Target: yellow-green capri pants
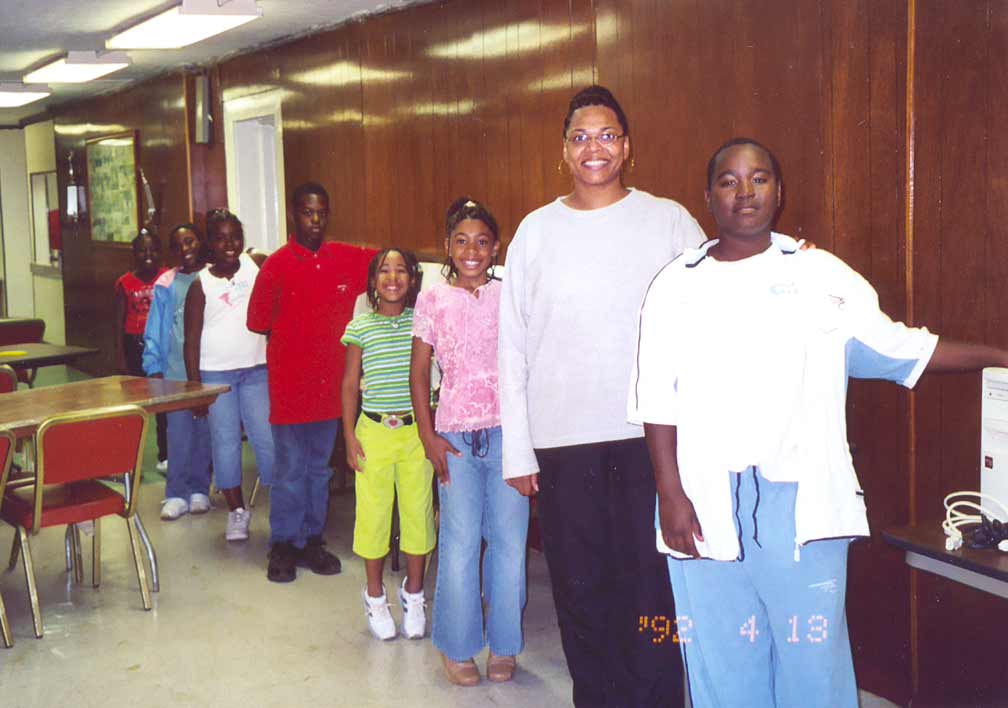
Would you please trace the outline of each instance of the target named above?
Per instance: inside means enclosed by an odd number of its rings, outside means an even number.
[[[388,555],[394,495],[397,491],[400,526],[400,549],[408,555],[425,555],[434,548],[436,540],[433,516],[433,467],[426,458],[415,424],[391,429],[361,414],[354,429],[366,459],[362,465],[362,471],[355,476],[356,512],[353,552],[364,559],[378,559]]]

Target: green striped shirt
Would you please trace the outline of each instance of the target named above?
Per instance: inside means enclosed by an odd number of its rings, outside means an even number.
[[[341,341],[345,345],[356,345],[362,350],[362,374],[363,378],[362,405],[363,410],[374,413],[387,413],[412,411],[409,387],[409,375],[412,339],[413,308],[405,308],[402,314],[397,317],[388,317],[372,312],[359,314],[348,324]]]

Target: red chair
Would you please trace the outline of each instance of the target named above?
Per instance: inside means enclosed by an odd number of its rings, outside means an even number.
[[[14,369],[6,365],[0,366],[0,394],[11,393],[16,392],[18,383],[18,376]],[[21,468],[17,465],[12,465],[10,479],[11,484],[21,484],[27,482],[28,478],[23,474]],[[15,443],[15,451],[20,451],[23,447],[29,447],[23,443],[19,444]]]
[[[0,394],[14,392],[17,390],[18,376],[14,369],[6,365],[2,365],[0,368]]]
[[[45,320],[34,318],[14,318],[0,321],[0,345],[4,346],[25,343],[35,343],[42,342],[45,334]],[[17,380],[32,386],[37,373],[37,368],[19,369],[15,370]]]
[[[129,536],[144,608],[150,611],[152,604],[135,521],[135,508],[140,479],[148,416],[138,406],[117,406],[51,417],[42,422],[35,436],[36,464],[33,484],[5,490],[0,505],[0,516],[18,530],[9,567],[16,565],[19,549],[23,559],[36,637],[44,635],[28,535],[36,535],[41,528],[66,525],[72,527],[74,538],[79,538],[76,525],[88,521],[94,521],[92,541],[92,581],[94,588],[100,585],[100,518],[117,514],[125,519]],[[111,475],[124,475],[124,490],[111,487],[98,480]],[[79,562],[77,580],[83,580]]]
[[[3,430],[0,434],[0,458],[2,466],[0,470],[0,499],[5,489],[15,446],[15,438],[9,431]],[[4,605],[2,595],[0,595],[0,640],[6,648],[12,647],[13,642],[9,624]]]

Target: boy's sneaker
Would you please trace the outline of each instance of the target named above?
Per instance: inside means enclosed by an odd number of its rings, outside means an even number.
[[[181,498],[173,497],[164,500],[161,507],[160,518],[163,520],[175,520],[189,511],[189,506],[185,499]]]
[[[396,627],[387,602],[387,597],[384,591],[380,597],[369,597],[366,585],[362,591],[362,596],[370,631],[375,638],[385,641],[396,637]]]
[[[168,466],[168,462],[166,458],[165,460],[161,460],[156,463],[155,467],[158,472],[164,474],[167,472]]]
[[[251,513],[242,507],[228,513],[228,518],[225,533],[225,539],[228,541],[234,541],[247,540],[249,536],[249,529]]]
[[[284,583],[295,581],[296,576],[296,567],[299,551],[290,542],[276,542],[270,548],[267,576],[269,581]]]
[[[316,574],[325,575],[334,575],[341,572],[341,563],[337,556],[326,551],[324,547],[325,543],[321,536],[311,536],[307,540],[297,559],[297,566],[309,569]]]
[[[423,589],[416,593],[411,593],[405,590],[407,578],[405,576],[399,592],[399,597],[403,610],[403,618],[401,630],[403,636],[409,639],[422,639],[425,634],[426,626],[425,601]]]
[[[207,513],[211,508],[210,498],[205,494],[199,493],[195,493],[190,496],[189,505],[189,512],[193,514],[198,514]]]

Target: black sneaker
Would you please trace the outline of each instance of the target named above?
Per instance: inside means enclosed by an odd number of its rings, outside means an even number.
[[[296,576],[296,568],[298,561],[299,551],[290,542],[278,542],[273,544],[270,550],[267,576],[270,581],[283,583],[295,581]]]
[[[334,575],[341,572],[341,562],[337,557],[324,549],[325,541],[319,536],[312,536],[307,539],[305,546],[300,552],[296,562],[299,567],[307,568],[318,575]]]

